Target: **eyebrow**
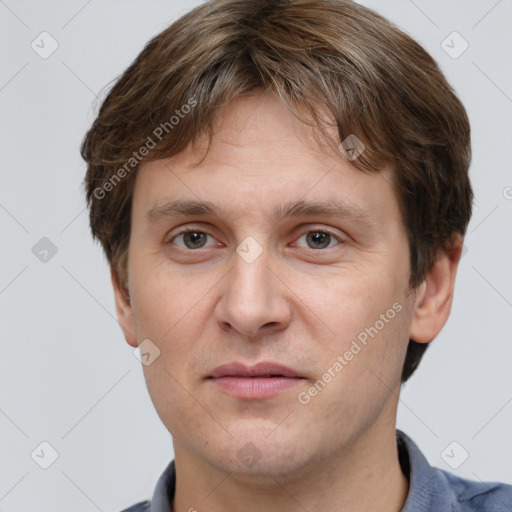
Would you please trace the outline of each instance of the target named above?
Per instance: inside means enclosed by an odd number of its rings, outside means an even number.
[[[272,220],[278,221],[284,218],[290,218],[304,216],[337,216],[352,220],[370,229],[374,228],[376,223],[373,217],[366,211],[350,200],[342,200],[319,202],[312,202],[301,200],[288,202],[283,205],[279,205],[272,213]],[[213,216],[219,218],[228,218],[229,214],[224,208],[207,201],[181,200],[174,200],[153,207],[145,213],[146,223],[150,226],[162,219],[184,216]]]

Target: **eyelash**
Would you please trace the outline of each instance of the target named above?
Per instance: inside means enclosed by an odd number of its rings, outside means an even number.
[[[301,233],[298,239],[310,233],[319,233],[326,234],[330,236],[338,242],[337,246],[338,245],[344,242],[339,236],[330,231],[326,229],[310,229]],[[189,233],[197,233],[204,234],[213,238],[215,238],[210,234],[204,231],[193,229],[188,228],[179,232],[173,236],[169,240],[164,243],[168,244],[172,244],[174,240],[183,235]],[[180,250],[187,251],[199,251],[200,249],[204,249],[204,246],[196,249],[185,248],[178,246]],[[316,252],[331,248],[333,248],[328,246],[321,249],[306,248]]]

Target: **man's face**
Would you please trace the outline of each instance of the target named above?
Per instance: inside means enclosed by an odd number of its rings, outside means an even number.
[[[149,338],[161,353],[144,371],[149,392],[158,414],[174,438],[176,451],[205,461],[228,472],[290,475],[354,445],[362,434],[394,424],[401,371],[408,342],[415,294],[409,294],[409,253],[407,239],[389,169],[369,174],[356,170],[344,156],[314,145],[311,129],[291,115],[275,97],[266,92],[235,100],[224,112],[205,161],[197,164],[204,151],[194,152],[191,147],[175,157],[144,164],[137,175],[133,200],[128,272],[132,312],[127,339],[133,346]],[[213,211],[177,209],[177,202],[209,203]],[[330,213],[304,207],[312,203],[340,210]],[[275,363],[291,370],[270,367]],[[235,367],[218,367],[236,362]]]

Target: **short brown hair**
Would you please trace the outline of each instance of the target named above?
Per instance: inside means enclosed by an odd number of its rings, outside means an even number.
[[[212,136],[215,118],[224,106],[239,95],[261,88],[274,92],[291,111],[306,122],[300,113],[306,111],[309,119],[320,129],[325,121],[321,112],[328,112],[336,124],[339,143],[352,134],[362,141],[367,149],[352,163],[363,172],[376,172],[388,163],[394,166],[397,195],[407,232],[410,250],[410,288],[415,288],[424,280],[439,252],[447,248],[454,233],[464,235],[471,215],[473,193],[468,176],[471,155],[469,122],[465,110],[433,59],[422,47],[390,22],[371,10],[349,0],[211,0],[193,9],[151,40],[118,80],[102,104],[98,115],[83,141],[80,153],[88,165],[85,182],[92,234],[100,241],[120,283],[126,283],[132,192],[139,162],[174,156],[202,135]],[[402,375],[402,383],[414,372],[427,346],[410,340]]]

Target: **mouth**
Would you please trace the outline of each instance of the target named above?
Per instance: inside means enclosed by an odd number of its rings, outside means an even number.
[[[210,381],[222,392],[237,398],[254,399],[260,399],[269,398],[292,388],[305,380],[298,372],[288,367],[279,364],[268,362],[262,362],[252,366],[248,366],[242,363],[235,362],[217,367],[206,379]]]

